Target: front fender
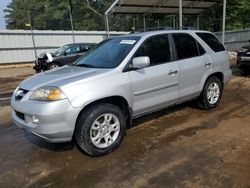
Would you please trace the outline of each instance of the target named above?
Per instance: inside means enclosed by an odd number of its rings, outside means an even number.
[[[89,81],[85,82],[85,81],[74,84],[68,87],[63,89],[64,90],[66,95],[74,108],[82,108],[95,101],[105,98],[115,96],[120,96],[124,98],[127,102],[129,106],[133,106],[130,104],[132,103],[131,90],[129,79],[129,77],[127,73],[118,73],[120,74],[109,75],[104,77],[100,77],[91,81]]]

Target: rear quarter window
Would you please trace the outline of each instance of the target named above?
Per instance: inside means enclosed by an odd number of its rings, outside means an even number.
[[[196,33],[211,49],[215,52],[225,51],[225,49],[223,45],[221,43],[213,34],[209,33]]]

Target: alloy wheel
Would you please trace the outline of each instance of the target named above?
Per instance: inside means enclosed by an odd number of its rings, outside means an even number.
[[[107,114],[103,114],[96,119],[92,125],[90,129],[90,137],[92,144],[99,148],[106,148],[112,145],[117,139],[119,135],[120,131],[120,123],[118,119],[115,115],[110,113],[105,113]]]

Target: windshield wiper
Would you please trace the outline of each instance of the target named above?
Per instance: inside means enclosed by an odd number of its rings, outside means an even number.
[[[97,68],[93,65],[89,64],[74,64],[74,66],[84,67],[95,68]]]

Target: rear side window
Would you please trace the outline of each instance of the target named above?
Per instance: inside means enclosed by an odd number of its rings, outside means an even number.
[[[211,49],[215,52],[225,51],[225,49],[223,45],[221,43],[213,34],[209,33],[196,33]]]
[[[135,57],[146,56],[147,56],[150,58],[151,66],[164,63],[169,62],[171,61],[171,57],[170,48],[169,42],[168,35],[157,35],[159,36],[154,36],[148,39],[140,46],[138,50],[135,54]]]
[[[81,47],[81,52],[86,52],[92,47],[88,44],[82,44]]]
[[[191,35],[183,33],[175,33],[177,34],[172,34],[176,49],[177,57],[178,60],[199,56],[205,53],[205,51],[202,47]]]

